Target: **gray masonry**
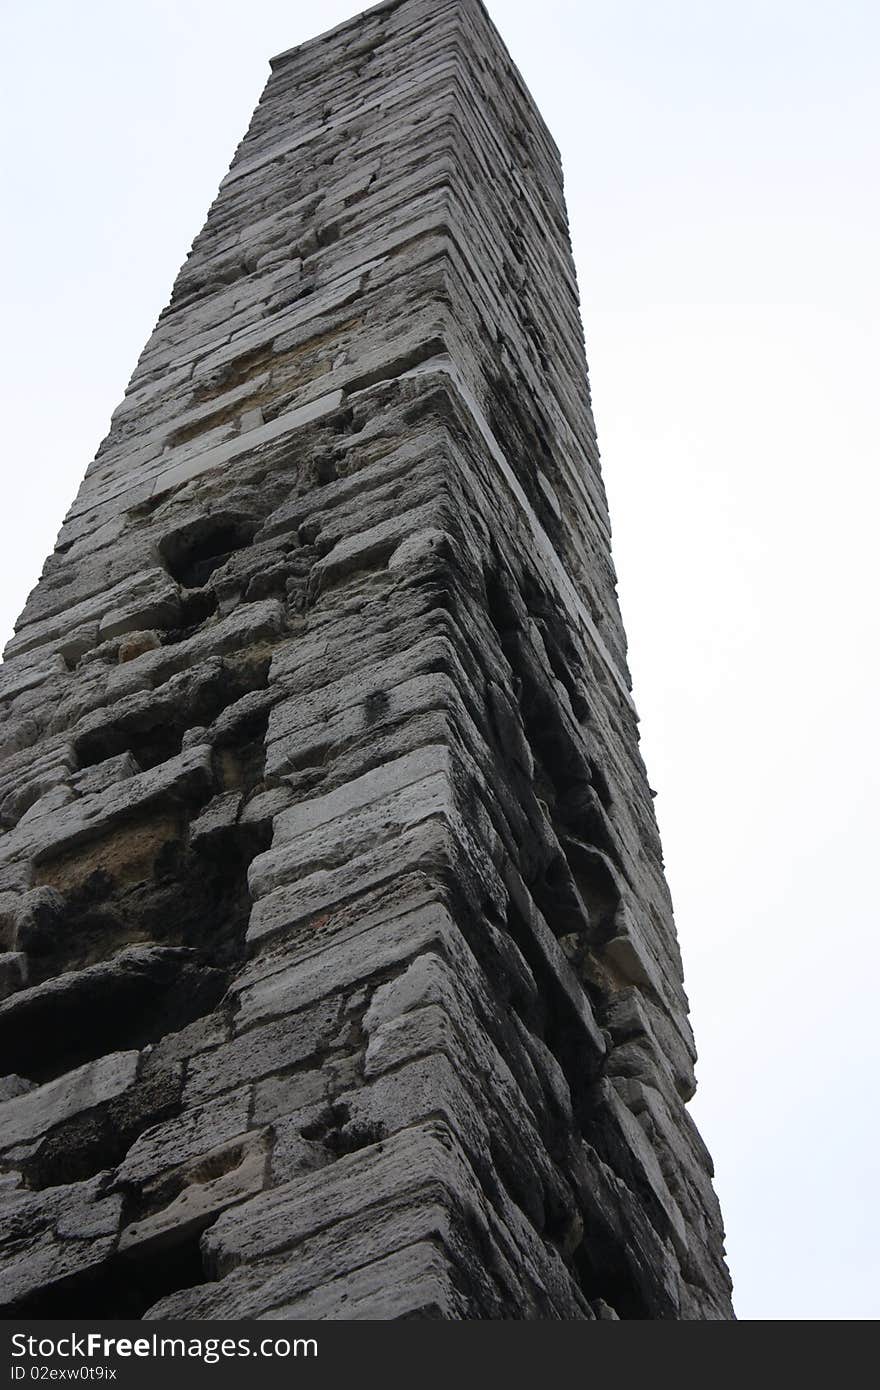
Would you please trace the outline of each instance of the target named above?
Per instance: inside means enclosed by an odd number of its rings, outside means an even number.
[[[732,1309],[710,1159],[687,1112],[695,1054],[653,808],[638,745],[590,402],[558,152],[478,0],[393,0],[274,60],[264,96],[11,639],[0,674],[0,1292],[7,1315],[397,1319],[728,1319]]]

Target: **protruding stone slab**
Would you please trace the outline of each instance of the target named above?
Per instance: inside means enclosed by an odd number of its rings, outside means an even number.
[[[131,1051],[112,1054],[99,1059],[0,1105],[0,1132],[4,1149],[39,1136],[69,1117],[92,1108],[119,1095],[133,1084],[137,1073],[138,1052]]]

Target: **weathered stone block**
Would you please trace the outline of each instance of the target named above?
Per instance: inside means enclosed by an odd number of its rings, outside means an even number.
[[[236,1086],[245,1081],[256,1080],[285,1068],[291,1068],[317,1055],[331,1043],[339,1028],[339,999],[333,997],[334,984],[331,980],[321,991],[322,1002],[310,1008],[301,1008],[297,1013],[290,1010],[301,1002],[288,996],[276,1013],[284,1015],[276,1021],[241,1034],[221,1047],[194,1057],[189,1067],[185,1093],[188,1103],[192,1104]],[[246,1016],[241,1023],[251,1023],[252,1019]]]
[[[447,1256],[430,1243],[421,1243],[390,1255],[369,1266],[363,1267],[266,1314],[269,1319],[302,1319],[391,1320],[408,1317],[457,1319],[465,1316],[465,1306],[457,1290]]]
[[[252,980],[245,974],[239,986],[238,1027],[248,1027],[259,1020],[284,1014],[295,1002],[300,1008],[335,991],[340,992],[359,982],[386,971],[431,947],[455,951],[464,949],[462,938],[448,910],[439,904],[430,904],[413,912],[399,911],[393,916],[375,914],[372,920],[355,918],[347,930],[341,930],[335,939],[324,947],[310,948],[308,942],[266,966],[255,966]]]
[[[245,1085],[207,1106],[203,1105],[186,1110],[177,1118],[149,1129],[135,1141],[116,1173],[116,1181],[123,1186],[151,1181],[165,1171],[206,1155],[219,1145],[247,1132],[251,1101],[251,1089]]]
[[[67,1118],[96,1106],[119,1095],[134,1084],[138,1063],[138,1052],[128,1051],[108,1055],[15,1098],[5,1101],[0,1108],[0,1132],[4,1148],[35,1138]]]
[[[119,1252],[133,1258],[176,1244],[209,1225],[221,1211],[256,1194],[263,1188],[266,1174],[267,1153],[263,1135],[250,1135],[238,1142],[211,1150],[198,1162],[186,1165],[172,1176],[182,1189],[167,1205],[138,1221],[132,1222],[120,1232]]]

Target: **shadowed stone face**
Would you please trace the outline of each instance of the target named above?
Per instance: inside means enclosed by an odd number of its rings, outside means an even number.
[[[728,1318],[732,1308],[709,1158],[687,1113],[695,1057],[667,888],[629,689],[557,151],[478,0],[394,0],[275,60],[265,93],[15,631],[0,676],[0,1264],[4,1308],[17,1314],[205,1318]]]

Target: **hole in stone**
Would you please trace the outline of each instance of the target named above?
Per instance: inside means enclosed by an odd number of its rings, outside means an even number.
[[[367,724],[372,725],[382,718],[387,710],[390,703],[390,697],[387,692],[380,688],[369,693],[364,700],[364,717]]]
[[[231,554],[249,545],[260,526],[252,517],[230,513],[219,513],[199,518],[167,536],[159,544],[160,554],[170,575],[186,588],[199,590]]]
[[[181,1084],[178,1076],[170,1071],[158,1072],[108,1103],[73,1117],[53,1128],[40,1144],[36,1152],[22,1163],[21,1170],[25,1184],[31,1191],[83,1181],[117,1166],[140,1134],[153,1125],[179,1113]]]
[[[116,1255],[96,1271],[90,1271],[57,1282],[6,1308],[17,1318],[110,1319],[139,1319],[156,1302],[179,1290],[208,1282],[199,1246],[201,1231],[189,1235],[178,1243],[147,1254],[139,1253],[137,1259]]]
[[[143,771],[161,765],[180,751],[184,734],[191,729],[209,726],[222,712],[248,694],[267,687],[270,658],[265,650],[255,649],[236,658],[210,663],[204,670],[198,669],[189,677],[177,676],[179,694],[174,702],[166,701],[136,709],[74,738],[74,748],[81,770],[123,753],[130,752]],[[244,736],[250,738],[265,731],[266,712],[261,730],[256,723]]]
[[[180,607],[181,613],[181,624],[176,628],[166,630],[162,637],[162,645],[172,645],[195,634],[206,620],[215,614],[218,607],[217,595],[210,589],[195,589],[182,594]]]
[[[144,771],[163,763],[179,752],[181,748],[182,730],[171,723],[161,721],[150,727],[136,729],[110,725],[76,739],[75,748],[80,768],[84,770],[125,752],[130,752],[140,770]]]
[[[223,968],[239,958],[250,906],[246,872],[253,857],[268,847],[272,828],[265,824],[234,825],[189,845],[182,831],[157,819],[155,843],[145,859],[131,860],[122,833],[94,849],[89,863],[74,860],[71,870],[93,868],[77,881],[61,881],[65,866],[46,865],[42,878],[65,893],[65,905],[57,930],[40,943],[40,954],[34,956],[32,977],[36,983],[66,971],[79,970],[112,957],[123,946],[145,943],[194,948],[205,963]]]
[[[586,1236],[574,1255],[574,1262],[580,1286],[589,1302],[600,1298],[613,1307],[622,1320],[642,1320],[656,1317],[656,1312],[650,1309],[621,1256],[619,1240],[588,1225]]]
[[[616,913],[620,902],[620,889],[609,866],[602,857],[593,847],[566,837],[563,843],[577,889],[589,912],[591,925],[590,940],[607,941],[615,932]]]
[[[40,1084],[108,1053],[146,1046],[211,1011],[220,1000],[228,983],[226,970],[202,963],[189,952],[146,945],[125,948],[113,957],[80,970],[68,971],[44,982],[42,986],[13,994],[0,1010],[0,1074],[15,1073]]]
[[[210,1012],[224,995],[230,970],[242,957],[251,904],[246,875],[251,861],[272,840],[270,823],[235,823],[235,806],[232,822],[190,841],[185,816],[158,814],[150,825],[124,826],[97,844],[77,847],[70,857],[42,866],[43,884],[56,890],[60,906],[49,929],[35,934],[30,987],[0,1004],[0,1073],[17,1073],[40,1083],[111,1051],[146,1045]],[[262,740],[225,752],[235,762],[244,797],[261,767]]]

